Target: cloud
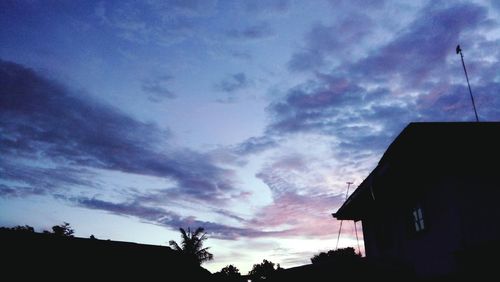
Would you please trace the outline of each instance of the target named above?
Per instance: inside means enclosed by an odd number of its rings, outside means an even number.
[[[322,185],[309,180],[314,178],[312,169],[308,167],[308,162],[301,157],[297,156],[287,156],[265,166],[256,176],[264,182],[269,188],[272,194],[273,202],[260,210],[251,221],[251,225],[280,230],[280,236],[330,236],[335,232],[336,226],[332,220],[332,224],[325,224],[331,217],[333,209],[341,204],[343,199],[342,195],[327,193],[328,189],[314,187],[314,185]]]
[[[274,122],[269,125],[268,132],[275,134],[280,133],[307,132],[314,132],[328,134],[337,134],[337,127],[350,123],[354,123],[362,121],[369,121],[369,118],[376,118],[377,114],[373,108],[377,101],[382,100],[390,95],[389,89],[377,88],[369,90],[346,78],[320,74],[316,76],[316,80],[304,84],[291,89],[284,100],[271,104],[268,110],[274,118]],[[384,117],[380,114],[379,119]],[[388,105],[379,107],[390,107]],[[395,109],[399,106],[392,106]],[[400,106],[404,108],[405,104]]]
[[[216,88],[222,91],[230,93],[245,88],[251,84],[250,80],[247,77],[244,72],[240,72],[231,75],[228,77],[224,79],[216,85]]]
[[[366,58],[356,63],[351,69],[351,74],[361,78],[369,78],[375,81],[382,81],[391,75],[401,80],[407,88],[420,86],[435,75],[446,78],[443,72],[447,57],[453,54],[455,47],[465,33],[476,29],[486,22],[487,10],[483,7],[472,4],[455,4],[457,5],[443,7],[432,5],[425,7],[414,21],[399,35],[393,40]]]
[[[224,92],[229,96],[215,100],[220,103],[231,103],[235,102],[237,98],[234,95],[234,93],[245,89],[253,84],[253,81],[248,78],[245,73],[241,72],[230,75],[221,81],[215,85],[215,89]]]
[[[233,29],[227,32],[227,36],[230,38],[235,39],[243,39],[252,40],[266,38],[271,36],[275,34],[274,33],[268,23],[259,23],[261,24],[257,24],[250,26],[249,26],[243,29]]]
[[[369,35],[374,23],[370,18],[363,14],[353,13],[346,18],[336,21],[333,25],[315,24],[310,31],[306,34],[304,47],[299,51],[295,52],[288,63],[288,68],[292,71],[307,71],[314,70],[325,65],[329,58],[334,58],[338,60],[341,58],[352,58],[360,50],[355,46],[361,46],[364,38]]]
[[[115,32],[117,36],[129,41],[144,44],[149,43],[167,46],[180,42],[190,37],[195,33],[200,19],[208,17],[215,13],[217,1],[213,0],[204,1],[196,0],[181,1],[175,0],[169,1],[148,1],[142,2],[130,1],[108,2],[101,2],[96,5],[94,12],[95,17],[99,19],[102,24],[110,28]]]
[[[245,61],[249,61],[253,58],[249,51],[233,51],[229,54],[233,57],[237,59]]]
[[[359,9],[359,7],[364,7],[370,9],[379,9],[384,7],[387,1],[385,0],[330,0],[328,1],[334,8],[338,8],[340,6],[353,6]]]
[[[215,239],[232,240],[242,237],[254,237],[269,236],[272,232],[270,234],[256,229],[235,227],[208,221],[199,220],[193,216],[182,216],[174,212],[165,210],[161,208],[146,206],[139,202],[132,201],[128,202],[115,203],[94,198],[84,198],[81,197],[69,199],[79,206],[91,209],[102,210],[119,215],[132,216],[160,225],[176,230],[181,227],[185,228],[190,227],[204,227],[210,236]]]
[[[325,223],[344,199],[343,194],[338,192],[344,183],[331,183],[330,190],[321,184],[322,178],[316,174],[320,171],[327,171],[336,178],[342,177],[353,178],[364,177],[373,167],[389,144],[408,123],[414,121],[471,121],[474,117],[460,62],[455,56],[454,49],[459,40],[468,43],[468,70],[474,69],[473,91],[481,120],[498,120],[500,116],[500,106],[498,72],[498,48],[491,48],[497,41],[480,34],[493,28],[483,7],[471,4],[443,5],[430,4],[422,9],[411,23],[386,41],[356,57],[347,55],[357,40],[371,40],[366,33],[371,27],[360,27],[344,37],[330,38],[337,32],[338,22],[328,26],[320,24],[313,27],[306,37],[304,46],[293,55],[287,66],[293,71],[313,71],[310,79],[287,90],[283,96],[269,104],[267,110],[270,118],[264,135],[240,144],[242,152],[253,153],[267,148],[267,140],[307,140],[323,136],[331,146],[329,152],[335,163],[331,168],[322,163],[318,170],[318,160],[310,159],[287,152],[264,165],[256,176],[269,187],[273,202],[259,210],[250,221],[251,225],[261,226],[265,230],[279,231],[280,236],[308,236],[312,238],[321,238],[338,232],[338,222]],[[339,54],[350,57],[341,61],[333,58]],[[271,141],[268,148],[285,148],[282,144],[275,146]],[[348,230],[350,237],[354,238],[353,230]]]
[[[86,189],[93,188],[100,188],[100,185],[90,180],[94,178],[95,175],[86,169],[60,165],[53,167],[48,167],[38,166],[32,162],[20,162],[15,159],[4,157],[0,161],[0,182],[8,183],[1,188],[0,196],[8,196],[23,197],[31,195],[45,195],[51,193],[55,194],[60,193],[65,193],[68,186],[72,187],[76,186],[85,187]]]
[[[250,13],[258,14],[265,13],[283,13],[287,11],[290,7],[290,1],[288,0],[258,0],[254,1],[246,1],[245,4],[245,10]]]
[[[258,137],[253,137],[249,138],[242,142],[236,145],[234,150],[236,154],[241,155],[245,155],[258,153],[269,149],[277,147],[278,145],[277,141],[272,137],[268,135]]]
[[[471,112],[465,95],[466,88],[453,82],[456,75],[464,76],[455,57],[452,65],[450,61],[457,43],[463,38],[489,48],[495,42],[480,35],[480,31],[491,30],[493,24],[487,17],[486,8],[473,4],[431,4],[418,11],[414,20],[393,37],[357,60],[343,61],[340,65],[334,64],[328,73],[315,72],[311,80],[289,89],[283,99],[274,102],[267,108],[272,118],[265,133],[271,136],[283,136],[291,134],[319,134],[331,137],[335,156],[365,156],[370,152],[380,154],[400,130],[410,121],[439,121],[472,120],[463,112]],[[343,19],[329,26],[315,25],[306,37],[305,49],[296,52],[288,66],[293,70],[315,70],[325,65],[327,58],[346,52],[360,40],[362,41],[370,27],[362,24],[345,33],[340,32]],[[485,104],[496,105],[499,100],[488,93],[496,91],[497,83],[492,65],[499,60],[491,61],[491,55],[499,51],[484,54],[479,47],[468,51],[479,55],[469,64],[480,72],[477,88],[483,93],[476,98],[490,101],[482,102],[486,120],[498,119],[497,110],[484,110]],[[371,19],[365,17],[359,20],[370,24]],[[490,60],[481,60],[481,56],[488,56]],[[339,38],[334,37],[339,32]]]
[[[32,185],[43,183],[51,174],[55,180],[63,178],[63,171],[59,175],[55,172],[65,167],[105,169],[143,175],[156,176],[173,180],[176,185],[172,189],[182,195],[208,201],[216,201],[233,189],[235,184],[233,171],[215,165],[209,155],[185,149],[170,148],[165,146],[165,141],[169,135],[168,131],[160,129],[156,125],[137,121],[114,108],[97,102],[86,97],[81,93],[76,93],[53,81],[48,80],[32,70],[11,62],[0,61],[0,82],[2,86],[0,100],[0,151],[2,158],[19,159],[34,159],[42,163],[54,163],[58,166],[53,170],[44,170],[38,174],[50,172],[39,180],[27,177],[30,173],[37,174],[37,169],[33,166],[25,166],[24,170],[18,167],[10,169],[10,178]],[[73,179],[63,180],[67,181],[76,181]]]
[[[165,76],[161,76],[154,78],[146,79],[142,81],[141,90],[149,94],[148,99],[153,102],[160,102],[165,99],[172,99],[178,97],[172,91],[168,89],[167,83],[172,80],[172,76],[167,75]]]

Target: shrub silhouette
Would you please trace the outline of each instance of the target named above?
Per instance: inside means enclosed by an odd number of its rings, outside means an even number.
[[[276,271],[274,262],[269,261],[264,259],[262,263],[258,264],[254,264],[252,270],[247,274],[252,277],[252,281],[261,281],[270,279]]]
[[[56,225],[52,227],[52,232],[44,230],[46,231],[42,232],[46,234],[51,234],[56,236],[65,237],[75,237],[73,236],[74,232],[74,229],[72,229],[69,223],[65,222],[64,223],[60,225]]]
[[[343,263],[355,261],[360,260],[361,256],[355,252],[354,248],[350,247],[346,247],[348,248],[343,248],[335,250],[330,250],[327,252],[322,252],[313,256],[310,261],[314,264],[324,264],[339,263]]]

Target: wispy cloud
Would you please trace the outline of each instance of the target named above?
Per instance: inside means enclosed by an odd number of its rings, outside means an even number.
[[[235,153],[241,156],[257,153],[279,146],[278,142],[270,135],[266,135],[258,137],[251,137],[236,145],[234,149]]]
[[[456,82],[455,76],[462,76],[458,59],[454,53],[454,48],[461,38],[474,38],[488,46],[489,41],[477,34],[470,33],[491,27],[491,21],[487,18],[486,8],[473,4],[430,4],[422,9],[411,23],[390,40],[357,61],[347,62],[333,68],[328,74],[316,72],[313,79],[289,89],[288,94],[282,99],[272,103],[268,109],[272,119],[267,131],[269,135],[297,133],[312,133],[333,136],[336,150],[344,155],[357,154],[366,151],[380,154],[399,131],[410,121],[427,120],[471,120],[471,116],[463,114],[469,106],[463,85]],[[291,60],[297,70],[315,69],[322,65],[325,58],[353,45],[350,39],[355,40],[366,35],[366,29],[362,28],[337,39],[328,39],[335,30],[342,30],[335,25],[330,28],[322,26],[314,26],[306,39],[306,45],[315,46],[317,50],[307,54],[307,65],[300,66],[299,61]],[[500,101],[492,96],[499,83],[491,80],[491,64],[484,61],[471,61],[470,64],[481,64],[485,77],[490,77],[489,81],[476,85],[478,100],[489,101],[490,105],[496,105]],[[499,117],[495,107],[489,107],[483,113],[485,119],[493,120]]]
[[[238,72],[227,77],[220,82],[216,85],[216,88],[222,91],[230,93],[245,88],[251,84],[250,80],[248,78],[245,73],[241,72]]]
[[[100,188],[99,184],[90,180],[95,174],[83,168],[78,168],[67,165],[58,165],[51,167],[37,165],[33,160],[21,162],[10,155],[4,156],[0,160],[0,173],[1,175],[0,182],[6,183],[0,189],[0,196],[24,197],[31,195],[41,195],[65,193],[68,186],[75,187],[73,186],[84,187],[88,190],[91,188]]]
[[[183,216],[171,211],[156,207],[146,206],[138,202],[125,202],[115,203],[92,198],[80,198],[69,199],[78,205],[87,208],[101,210],[120,215],[133,216],[149,222],[170,228],[175,230],[180,227],[203,226],[209,233],[212,238],[227,240],[234,240],[243,237],[251,238],[256,237],[272,236],[275,232],[265,232],[254,228],[234,227],[209,221],[200,220],[193,216]]]
[[[2,158],[22,159],[33,158],[43,162],[50,162],[75,169],[84,168],[106,169],[128,173],[161,177],[172,180],[176,183],[174,190],[182,195],[215,202],[233,189],[235,185],[233,171],[214,165],[209,155],[182,148],[169,148],[167,153],[165,147],[169,132],[151,124],[140,122],[111,107],[86,98],[53,81],[48,80],[34,71],[14,63],[0,61],[0,83],[3,87],[0,99],[0,139]],[[36,175],[39,170],[32,166],[19,167],[8,167],[5,176],[32,186],[49,182],[50,175],[62,181],[78,183],[77,179],[64,178],[64,173],[56,169],[44,169],[41,173],[47,177],[33,178],[28,175]],[[163,152],[158,149],[162,143]]]
[[[198,20],[212,15],[215,11],[217,0],[202,1],[196,0],[181,1],[174,0],[170,1],[152,1],[140,2],[130,1],[108,2],[101,2],[96,5],[94,13],[96,18],[100,20],[101,24],[111,28],[119,37],[132,42],[141,43],[149,43],[169,46],[182,41],[192,36],[195,32]]]
[[[330,216],[333,207],[337,206],[341,203],[343,198],[341,195],[335,194],[332,190],[325,187],[314,187],[314,185],[325,185],[322,183],[315,183],[310,181],[314,176],[313,169],[308,167],[308,163],[303,157],[295,155],[281,158],[265,166],[256,176],[262,180],[269,188],[272,194],[273,202],[259,211],[252,221],[253,226],[254,225],[281,230],[281,236],[308,236],[315,237],[333,234],[336,227],[334,223],[326,225],[324,223]]]
[[[290,8],[291,2],[292,1],[286,0],[271,0],[267,1],[263,0],[258,0],[254,1],[249,1],[245,2],[244,6],[247,12],[256,14],[267,13],[282,13],[286,12]]]
[[[483,7],[473,4],[459,4],[441,7],[440,4],[431,4],[421,10],[416,19],[389,43],[383,46],[369,56],[361,60],[352,66],[351,73],[353,77],[380,81],[394,76],[402,82],[406,88],[421,87],[423,83],[428,82],[432,76],[438,74],[441,79],[448,78],[442,71],[446,69],[447,63],[446,59],[452,55],[455,47],[466,34],[471,31],[478,31],[483,25],[487,24],[487,10]]]
[[[142,81],[141,89],[148,94],[148,99],[153,102],[160,102],[166,99],[172,99],[178,96],[170,90],[167,85],[174,77],[167,75],[163,75],[165,76],[160,76],[146,79]]]
[[[261,24],[257,24],[240,29],[233,29],[227,32],[227,36],[230,38],[240,40],[252,40],[266,38],[271,36],[275,34],[274,33],[271,28],[271,26],[267,23],[259,23]]]
[[[216,101],[222,103],[231,103],[236,102],[238,97],[234,95],[240,91],[249,87],[253,84],[252,80],[248,78],[246,74],[242,72],[238,72],[230,75],[226,77],[216,84],[215,85],[215,89],[219,91],[223,92],[227,94],[225,97],[217,99]]]
[[[354,13],[349,15],[349,17],[338,21],[331,25],[327,26],[323,24],[317,24],[305,35],[305,43],[301,50],[293,54],[288,64],[289,69],[293,71],[307,71],[316,70],[326,64],[329,58],[341,59],[352,58],[358,53],[364,39],[374,27],[375,22],[364,14],[358,14]]]

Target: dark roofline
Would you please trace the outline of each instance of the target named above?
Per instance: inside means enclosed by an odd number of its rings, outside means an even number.
[[[415,139],[421,138],[421,131],[439,132],[446,136],[447,131],[455,134],[459,130],[467,130],[482,128],[496,128],[500,130],[500,122],[411,122],[403,129],[388,147],[382,156],[377,165],[343,204],[332,216],[339,220],[353,220],[357,221],[361,219],[360,215],[356,215],[351,211],[354,205],[360,205],[362,201],[366,204],[374,200],[370,190],[378,171],[390,160],[404,158],[400,153],[404,146],[415,146]],[[470,140],[474,140],[474,136],[470,136],[464,135]]]
[[[411,122],[406,126],[403,129],[388,147],[382,156],[378,163],[379,164],[383,163],[386,159],[390,158],[390,157],[394,150],[394,148],[401,144],[403,142],[407,135],[412,133],[417,130],[422,130],[423,127],[427,129],[430,127],[441,127],[443,130],[452,127],[472,127],[488,125],[500,125],[500,122],[491,121],[481,122],[450,122],[442,121],[440,122]]]

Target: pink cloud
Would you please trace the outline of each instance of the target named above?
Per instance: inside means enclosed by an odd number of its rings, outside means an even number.
[[[331,236],[336,233],[338,226],[336,221],[332,219],[331,214],[340,203],[341,197],[332,195],[301,195],[291,192],[286,192],[276,196],[273,203],[263,208],[250,223],[263,229],[280,229],[279,234],[290,236]]]

